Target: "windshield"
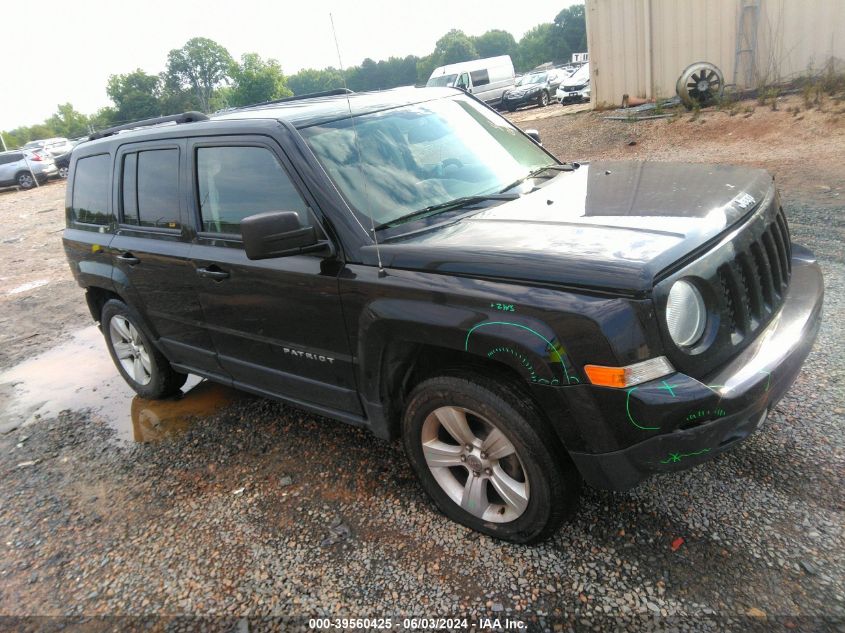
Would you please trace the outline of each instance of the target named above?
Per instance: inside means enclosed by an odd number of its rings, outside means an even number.
[[[451,87],[455,85],[457,74],[450,74],[446,75],[442,75],[438,77],[433,77],[429,79],[426,85],[430,87]]]
[[[543,83],[546,79],[546,73],[534,73],[530,74],[524,75],[517,80],[516,85],[520,86],[525,85]]]
[[[353,210],[380,226],[425,208],[450,202],[459,198],[497,193],[538,168],[557,163],[553,158],[497,114],[465,97],[456,96],[304,128],[300,132]]]
[[[589,80],[589,66],[590,65],[586,64],[582,66],[574,73],[567,79],[567,84],[575,85],[579,83],[583,83]]]

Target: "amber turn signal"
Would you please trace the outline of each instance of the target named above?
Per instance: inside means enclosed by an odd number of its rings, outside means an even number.
[[[600,386],[619,388],[628,387],[659,378],[674,372],[674,368],[666,358],[662,356],[624,367],[614,367],[595,365],[584,365],[584,371],[592,384]]]

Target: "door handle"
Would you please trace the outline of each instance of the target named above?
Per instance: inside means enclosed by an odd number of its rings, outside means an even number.
[[[116,256],[116,259],[129,265],[132,266],[139,264],[140,260],[129,252]]]
[[[221,281],[229,277],[231,275],[228,272],[218,269],[215,267],[210,267],[206,268],[198,268],[197,273],[200,277],[212,279],[216,281]]]

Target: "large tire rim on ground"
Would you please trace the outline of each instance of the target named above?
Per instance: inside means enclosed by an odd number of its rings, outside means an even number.
[[[518,378],[455,371],[422,381],[409,394],[402,421],[402,433],[406,455],[422,486],[442,513],[451,519],[481,533],[516,543],[532,543],[548,537],[576,510],[581,478],[553,430],[529,395],[516,382]]]
[[[719,68],[709,62],[697,62],[688,66],[681,74],[676,84],[676,92],[686,106],[692,109],[695,105],[705,106],[713,103],[722,97],[724,90],[724,78]]]
[[[513,521],[523,514],[528,504],[530,491],[525,469],[513,445],[499,428],[478,413],[458,407],[440,407],[428,415],[424,423],[421,436],[422,448],[429,470],[444,492],[465,511],[483,520],[500,523]]]

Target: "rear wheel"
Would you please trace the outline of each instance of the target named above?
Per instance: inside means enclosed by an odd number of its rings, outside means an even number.
[[[26,190],[33,188],[36,184],[34,176],[29,172],[22,172],[17,175],[16,180],[19,187]]]
[[[116,366],[127,383],[141,396],[148,399],[159,399],[175,395],[186,381],[187,375],[175,371],[164,356],[152,345],[148,336],[142,329],[140,316],[131,308],[120,300],[112,299],[105,304],[102,311],[101,324],[109,352]]]
[[[68,175],[68,167],[64,166],[58,168],[58,176],[62,179],[67,179]]]
[[[452,519],[482,533],[517,543],[535,542],[549,536],[575,509],[580,488],[580,479],[573,465],[533,404],[503,384],[483,377],[465,378],[443,376],[424,381],[413,390],[404,414],[403,433],[406,454],[423,486],[440,510]]]

